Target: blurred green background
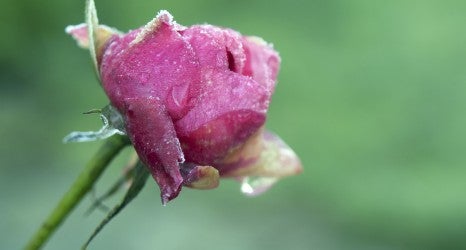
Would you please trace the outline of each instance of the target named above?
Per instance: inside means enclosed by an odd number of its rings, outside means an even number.
[[[186,25],[205,22],[234,28],[245,34],[258,35],[274,44],[283,59],[279,82],[270,110],[267,126],[290,144],[301,157],[305,170],[301,176],[284,179],[263,196],[251,199],[241,196],[238,184],[230,180],[223,181],[218,189],[211,191],[184,190],[180,197],[164,208],[160,204],[158,187],[150,180],[142,194],[95,238],[89,249],[430,249],[457,249],[466,248],[466,31],[466,1],[374,1],[370,0],[248,1],[244,0],[166,1],[135,0],[131,1],[96,0],[101,22],[125,31],[143,25],[161,9],[168,9],[179,23]],[[99,117],[80,115],[83,111],[104,106],[108,102],[96,80],[87,52],[78,48],[64,32],[65,25],[83,22],[84,1],[3,0],[0,4],[0,194],[0,249],[17,249],[22,247],[102,142],[63,145],[60,140],[71,130],[94,130],[100,127]],[[78,249],[104,215],[99,210],[87,218],[84,214],[92,199],[86,198],[48,243],[45,249]],[[120,174],[129,152],[125,151],[111,166],[97,185],[96,194],[102,193]],[[111,205],[118,201],[117,196],[106,204]]]

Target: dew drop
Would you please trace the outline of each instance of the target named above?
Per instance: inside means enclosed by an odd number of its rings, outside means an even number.
[[[247,196],[256,196],[261,194],[269,189],[278,179],[275,177],[246,177],[242,180],[241,187],[241,192]]]
[[[173,101],[178,107],[182,107],[182,106],[186,100],[187,95],[188,91],[189,85],[188,83],[183,83],[178,85],[177,85],[172,88],[172,95]]]
[[[254,190],[251,185],[247,182],[243,182],[241,186],[241,192],[247,195],[253,194]]]

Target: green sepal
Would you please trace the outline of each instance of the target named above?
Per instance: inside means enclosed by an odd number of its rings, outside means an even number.
[[[94,66],[96,72],[98,77],[99,77],[98,65],[97,60],[97,52],[96,54],[97,47],[97,43],[96,32],[98,28],[98,23],[99,23],[97,15],[97,13],[95,5],[94,0],[87,0],[86,3],[85,15],[85,19],[87,26],[88,30],[89,48],[90,53]]]

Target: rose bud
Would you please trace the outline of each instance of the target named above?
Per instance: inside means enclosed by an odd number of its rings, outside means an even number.
[[[160,11],[156,17],[143,27],[124,34],[106,26],[98,25],[95,13],[91,5],[87,24],[67,27],[67,32],[73,36],[82,47],[88,47],[91,51],[104,91],[124,121],[124,129],[142,162],[147,166],[160,188],[163,204],[178,196],[182,185],[195,188],[213,188],[217,186],[219,176],[232,177],[243,182],[242,191],[252,195],[260,193],[281,177],[296,174],[301,171],[301,164],[295,153],[275,135],[263,129],[269,104],[275,85],[281,59],[275,50],[260,38],[243,36],[234,30],[208,25],[196,25],[189,27],[178,25],[167,11]]]

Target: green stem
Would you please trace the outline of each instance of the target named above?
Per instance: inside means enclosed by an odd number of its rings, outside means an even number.
[[[40,249],[62,222],[63,222],[73,209],[90,189],[103,172],[110,162],[119,152],[125,145],[129,144],[127,137],[115,135],[108,139],[105,143],[91,159],[67,192],[62,198],[55,208],[30,240],[24,249],[31,250]]]

